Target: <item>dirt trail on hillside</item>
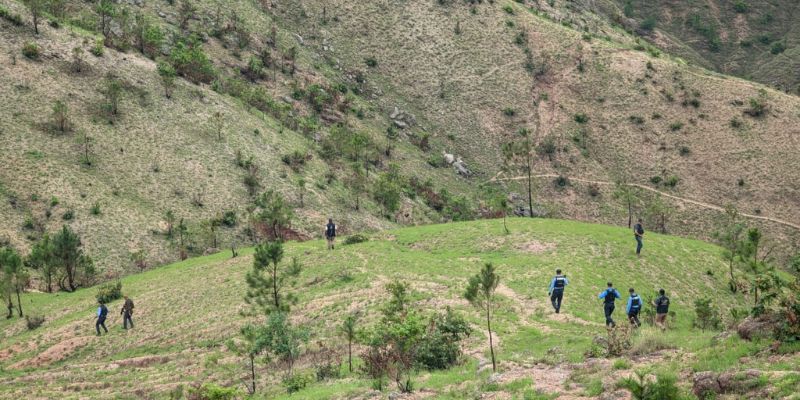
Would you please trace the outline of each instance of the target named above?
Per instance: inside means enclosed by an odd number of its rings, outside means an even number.
[[[642,184],[630,183],[627,186],[635,187],[655,193],[671,199],[713,210],[723,212],[725,211],[724,207],[700,201],[674,195],[660,191]],[[776,223],[796,229],[800,231],[800,224],[799,224],[776,218],[742,213],[738,214],[744,217]],[[565,177],[570,180],[585,183],[609,186],[614,185],[614,182],[593,180],[573,177]],[[489,182],[523,180],[528,178],[525,176],[507,177],[501,178],[502,171],[489,180]],[[557,178],[561,175],[553,174],[540,174],[531,176],[534,178]]]

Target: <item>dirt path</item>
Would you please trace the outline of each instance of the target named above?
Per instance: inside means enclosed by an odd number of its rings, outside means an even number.
[[[724,208],[720,206],[670,194],[655,189],[641,184],[631,183],[627,186],[635,187],[655,193],[671,199],[717,211],[724,212]],[[767,221],[779,224],[800,230],[800,225],[781,219],[757,215],[743,213],[738,214],[747,218]],[[608,186],[614,185],[614,182],[593,180],[571,177],[566,178],[572,181]],[[503,178],[498,177],[503,173],[500,172],[488,182],[524,180],[528,177],[522,176]],[[539,174],[531,176],[534,178],[559,178],[558,174]]]

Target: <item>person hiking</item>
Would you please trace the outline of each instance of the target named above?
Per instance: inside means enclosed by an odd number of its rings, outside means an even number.
[[[665,295],[665,290],[660,288],[659,292],[659,296],[654,300],[653,304],[656,308],[656,325],[662,329],[662,331],[666,329],[666,318],[668,314],[669,310],[670,299]]]
[[[633,228],[634,233],[637,244],[636,249],[636,253],[637,257],[641,257],[641,250],[643,246],[643,240],[644,230],[642,220],[643,219],[639,218]]]
[[[633,326],[633,327],[637,328],[641,325],[638,316],[640,311],[642,307],[642,300],[638,294],[636,294],[634,288],[629,288],[629,298],[627,304],[626,310],[629,320]]]
[[[613,286],[612,282],[607,282],[607,289],[600,293],[598,297],[604,300],[604,310],[606,321],[606,327],[614,327],[615,323],[612,318],[613,313],[615,308],[615,300],[621,298],[620,294]]]
[[[123,315],[123,329],[128,329],[128,324],[130,324],[130,328],[133,328],[134,325],[132,321],[132,315],[134,307],[133,301],[126,295],[122,297],[124,297],[124,302],[123,306],[121,310],[121,315]]]
[[[566,275],[562,275],[562,271],[558,268],[556,271],[556,276],[552,280],[549,287],[548,292],[554,309],[556,314],[560,313],[560,308],[562,303],[563,295],[565,286],[569,283],[567,279]]]
[[[101,336],[100,327],[102,327],[107,334],[109,329],[106,328],[105,323],[108,314],[108,310],[103,301],[98,300],[99,306],[97,311],[96,322],[96,331],[97,336]]]
[[[333,250],[335,247],[335,243],[334,243],[336,235],[336,226],[330,218],[326,226],[325,235],[327,242],[328,250]]]

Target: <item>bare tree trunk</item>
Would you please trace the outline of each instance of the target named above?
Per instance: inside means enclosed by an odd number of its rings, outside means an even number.
[[[348,342],[348,354],[349,372],[353,373],[351,372],[353,371],[352,364],[352,339],[349,339]]]
[[[528,163],[527,173],[528,193],[528,200],[530,215],[531,218],[534,218],[534,215],[532,203],[532,181],[530,161]]]
[[[278,295],[277,280],[277,264],[276,262],[273,266],[272,276],[273,280],[273,298],[276,309],[280,308]]]
[[[255,394],[256,390],[255,372],[254,363],[254,359],[255,355],[252,353],[249,355],[250,357],[251,381],[251,394]]]
[[[20,289],[19,285],[16,285],[16,293],[18,302],[17,302],[19,317],[23,317],[23,312],[21,302],[20,293]]]
[[[491,305],[487,304],[487,310],[486,314],[487,318],[487,326],[489,334],[490,347],[490,351],[492,362],[493,372],[496,372],[496,363],[495,356],[493,348],[493,342],[491,326],[490,319],[490,306]]]

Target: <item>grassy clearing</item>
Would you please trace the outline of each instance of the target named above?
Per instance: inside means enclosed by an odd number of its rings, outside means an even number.
[[[702,242],[655,234],[648,237],[645,256],[638,260],[632,253],[632,239],[625,229],[558,220],[510,219],[511,234],[503,235],[501,221],[487,220],[476,222],[406,228],[373,235],[370,241],[326,251],[320,241],[288,244],[286,257],[298,256],[305,267],[292,288],[299,297],[293,317],[313,330],[312,344],[320,340],[339,349],[345,344],[335,332],[340,321],[349,311],[360,310],[365,325],[374,320],[386,297],[383,284],[398,277],[410,280],[415,305],[427,313],[449,306],[466,315],[476,329],[465,350],[479,359],[487,355],[482,318],[460,297],[468,278],[486,261],[497,264],[501,278],[501,304],[495,317],[501,380],[489,385],[487,372],[477,375],[478,361],[469,356],[466,363],[447,371],[418,374],[415,378],[417,390],[446,398],[462,398],[457,393],[495,391],[519,397],[565,390],[540,386],[547,380],[533,379],[536,374],[583,363],[594,336],[604,334],[602,311],[596,296],[609,279],[620,287],[635,286],[644,294],[665,286],[673,300],[673,309],[678,315],[671,329],[660,340],[676,353],[670,359],[679,370],[731,369],[742,356],[752,355],[767,344],[746,344],[736,339],[712,340],[716,333],[691,331],[692,301],[699,296],[714,292],[723,307],[739,305],[744,301],[725,290],[724,267],[716,247]],[[22,320],[0,320],[3,335],[0,350],[0,396],[47,396],[68,393],[66,397],[163,396],[176,386],[207,382],[236,386],[246,374],[244,360],[229,352],[224,344],[246,321],[238,312],[244,308],[244,274],[251,266],[250,248],[233,260],[228,252],[192,259],[121,279],[124,291],[136,301],[135,330],[122,331],[118,300],[110,305],[109,336],[93,336],[94,289],[86,289],[70,294],[25,293],[23,300],[30,313],[47,316],[44,326],[34,332],[27,331]],[[351,397],[369,392],[370,382],[346,372],[341,380],[316,383],[290,398],[314,399]],[[546,286],[556,267],[564,270],[570,279],[561,316],[553,314],[546,297]],[[259,365],[261,393],[270,398],[285,396],[274,366]],[[577,384],[588,395],[596,395],[602,388],[600,369],[584,374]],[[648,364],[649,350],[644,359],[616,360],[623,370]],[[314,374],[309,359],[301,360],[300,374]],[[635,339],[658,333],[654,328],[644,328]],[[541,365],[541,372],[527,372],[525,365]],[[797,362],[796,355],[789,355],[783,367]],[[751,365],[770,366],[753,358]],[[789,377],[781,385],[791,385]]]

